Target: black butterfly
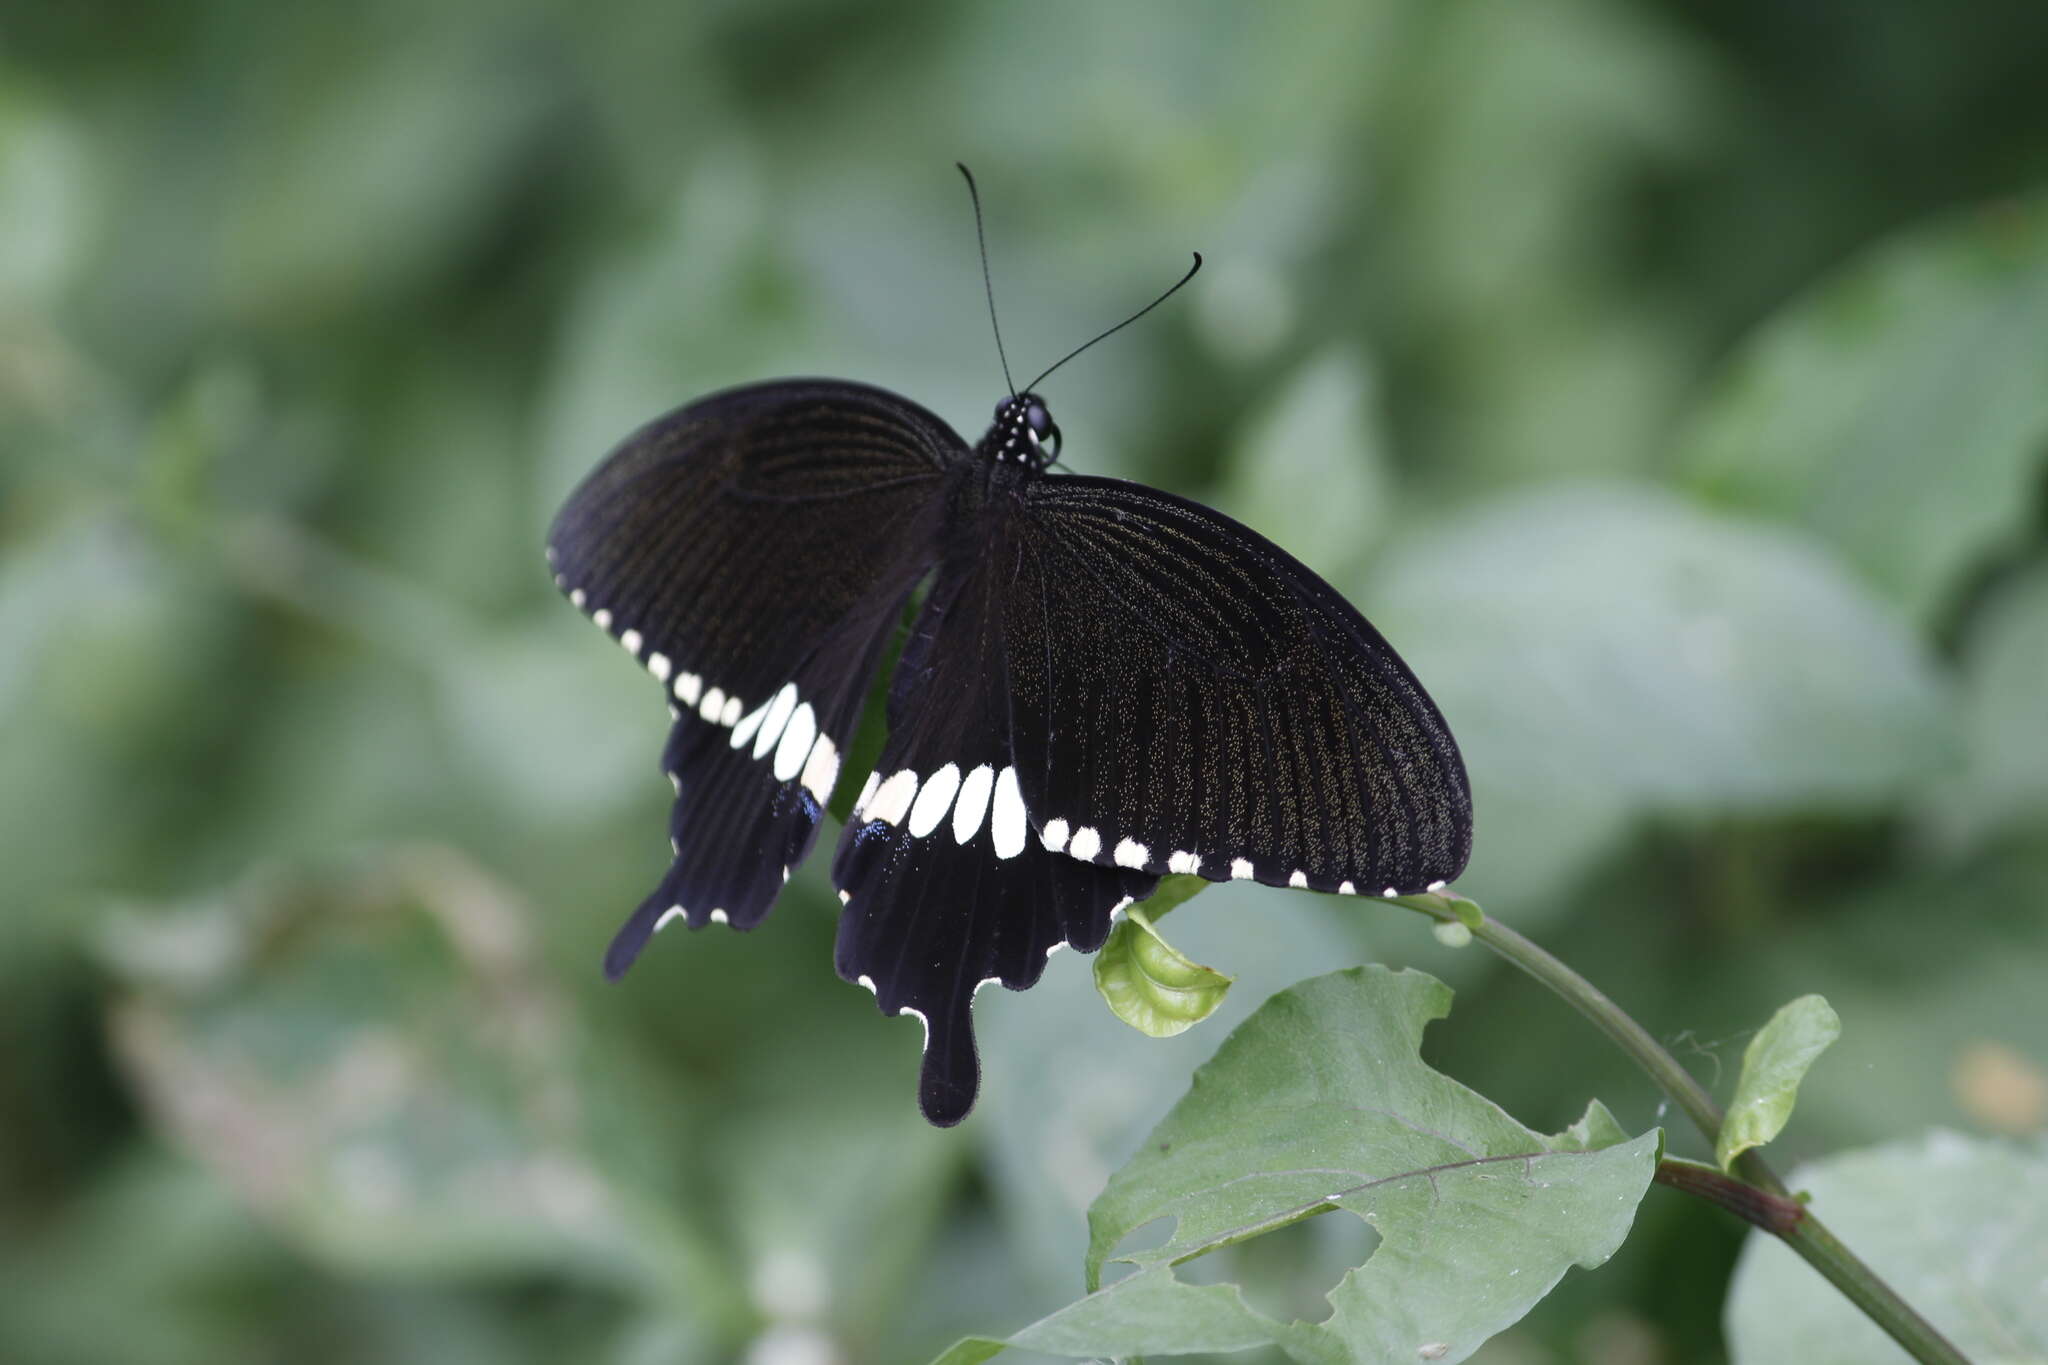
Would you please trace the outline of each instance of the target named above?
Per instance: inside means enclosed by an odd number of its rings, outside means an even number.
[[[876,387],[815,378],[772,382],[717,393],[651,422],[620,445],[574,493],[553,524],[548,552],[558,587],[672,693],[674,721],[663,762],[675,786],[672,868],[612,941],[604,967],[616,979],[670,919],[753,928],[812,846],[885,643],[917,585],[931,583],[889,688],[887,743],[842,835],[831,872],[842,902],[836,970],[873,991],[884,1013],[917,1013],[926,1025],[920,1108],[938,1126],[964,1118],[979,1087],[970,1004],[983,983],[1029,988],[1056,947],[1099,948],[1116,909],[1147,896],[1167,872],[1349,894],[1406,895],[1441,886],[1464,868],[1472,836],[1469,788],[1455,742],[1430,698],[1382,637],[1329,585],[1270,541],[1202,505],[1127,481],[1048,474],[1060,436],[1033,384],[998,403],[991,428],[973,448],[924,407]]]

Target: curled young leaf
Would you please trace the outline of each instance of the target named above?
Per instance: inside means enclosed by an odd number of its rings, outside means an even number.
[[[1726,1171],[1743,1152],[1770,1141],[1781,1131],[1792,1113],[1800,1083],[1811,1065],[1840,1034],[1840,1019],[1822,995],[1801,996],[1781,1008],[1747,1046],[1736,1091],[1716,1143],[1716,1160]]]
[[[1097,955],[1093,965],[1096,989],[1118,1018],[1153,1038],[1172,1037],[1208,1017],[1221,1004],[1234,978],[1189,960],[1160,936],[1148,915],[1134,904]]]

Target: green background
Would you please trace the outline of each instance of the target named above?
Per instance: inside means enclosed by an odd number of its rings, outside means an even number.
[[[1281,6],[731,3],[9,4],[0,9],[0,1359],[27,1362],[891,1362],[924,1359],[962,1331],[1008,1332],[1079,1293],[1086,1206],[1236,1020],[1292,980],[1367,959],[1426,968],[1461,991],[1424,1055],[1538,1129],[1561,1128],[1597,1093],[1632,1132],[1665,1120],[1654,1093],[1557,1002],[1392,910],[1252,887],[1218,888],[1173,916],[1175,944],[1240,978],[1223,1018],[1155,1043],[1111,1019],[1071,954],[1030,995],[983,997],[984,1100],[968,1125],[938,1134],[915,1116],[916,1032],[830,972],[835,902],[816,857],[757,933],[666,934],[620,987],[599,980],[601,946],[664,867],[663,714],[654,686],[554,596],[539,548],[552,509],[613,441],[648,417],[728,383],[821,372],[899,389],[976,435],[1001,390],[956,158],[980,174],[1007,345],[1027,373],[1153,295],[1200,249],[1210,264],[1188,292],[1047,384],[1071,465],[1211,500],[1279,540],[1350,593],[1412,663],[1464,742],[1478,794],[1476,862],[1460,887],[1591,975],[1726,1093],[1749,1032],[1791,995],[1825,993],[1845,1026],[1775,1151],[1794,1158],[1944,1127],[2025,1136],[2048,1116],[2048,199],[2048,10],[2035,1],[1378,0]],[[1656,1189],[1621,1252],[1481,1353],[1492,1365],[1716,1361],[1737,1226]],[[1244,1249],[1228,1265],[1263,1311],[1313,1315],[1364,1234],[1326,1217]]]

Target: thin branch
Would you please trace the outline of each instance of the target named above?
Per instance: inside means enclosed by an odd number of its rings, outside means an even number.
[[[1654,1177],[1657,1182],[1704,1199],[1777,1236],[1787,1236],[1806,1215],[1805,1206],[1795,1199],[1782,1197],[1725,1174],[1713,1166],[1681,1159],[1667,1158],[1659,1162]]]

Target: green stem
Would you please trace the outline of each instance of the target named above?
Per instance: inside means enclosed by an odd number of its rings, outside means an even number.
[[[1627,1053],[1690,1118],[1711,1146],[1718,1137],[1724,1115],[1712,1096],[1668,1051],[1605,994],[1544,949],[1466,901],[1446,895],[1432,894],[1397,898],[1394,903],[1444,922],[1464,924],[1476,939],[1556,993]],[[1913,1357],[1927,1365],[1968,1365],[1967,1358],[1809,1212],[1775,1233]],[[1754,1148],[1737,1159],[1736,1168],[1751,1186],[1779,1199],[1791,1198],[1784,1184]]]

